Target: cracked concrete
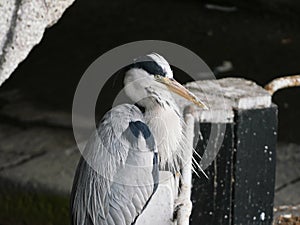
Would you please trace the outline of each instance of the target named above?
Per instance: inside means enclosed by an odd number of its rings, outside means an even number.
[[[50,110],[31,104],[23,99],[21,94],[16,94],[9,93],[0,93],[0,99],[3,103],[0,110],[0,119],[1,123],[0,128],[0,179],[14,183],[23,187],[30,187],[37,191],[42,190],[48,190],[52,192],[68,194],[69,193],[76,165],[79,158],[70,123],[71,119],[70,114]]]
[[[19,128],[3,126],[1,124],[0,129],[1,133],[9,129],[11,133],[11,136],[1,139],[0,146],[1,151],[0,164],[0,177],[14,182],[18,185],[25,186],[33,186],[36,190],[43,189],[58,192],[69,193],[76,165],[79,158],[79,153],[75,149],[72,131],[59,130],[46,127],[44,128],[27,128],[21,131]],[[11,132],[11,130],[15,130],[17,132]]]

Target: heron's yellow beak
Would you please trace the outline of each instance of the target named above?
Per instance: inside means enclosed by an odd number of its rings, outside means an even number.
[[[208,109],[208,107],[191,92],[184,87],[174,79],[173,78],[169,78],[158,75],[156,75],[155,78],[156,81],[165,84],[169,89],[169,90],[175,93],[192,102],[201,108],[206,109]]]

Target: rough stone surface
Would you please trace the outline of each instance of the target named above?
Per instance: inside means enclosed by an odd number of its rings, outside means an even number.
[[[0,3],[0,77],[0,85],[6,80],[15,69],[21,61],[25,59],[32,48],[41,41],[44,32],[46,28],[54,24],[62,15],[66,8],[72,4],[74,0],[57,0],[53,1],[49,0],[34,1],[30,0],[2,0]]]
[[[71,115],[67,113],[46,109],[40,106],[34,105],[22,98],[22,92],[14,91],[0,93],[0,100],[1,104],[0,111],[0,179],[12,182],[23,187],[29,187],[35,190],[48,190],[59,193],[69,193],[77,162],[80,156],[74,140],[71,125]]]
[[[185,86],[197,96],[201,100],[209,107],[209,110],[203,110],[196,107],[195,108],[200,121],[203,122],[215,122],[228,123],[233,122],[234,116],[233,109],[246,110],[246,109],[263,108],[270,107],[272,102],[271,95],[263,88],[252,81],[247,80],[240,78],[223,78],[225,79],[213,80],[204,80],[188,83]],[[176,97],[177,102],[182,108],[189,103],[185,100],[181,98]]]

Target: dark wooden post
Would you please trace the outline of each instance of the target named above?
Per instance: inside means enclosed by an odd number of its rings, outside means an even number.
[[[223,130],[224,135],[219,149],[214,149],[219,152],[213,162],[205,169],[208,179],[201,175],[200,178],[194,175],[192,192],[193,210],[191,218],[191,225],[257,225],[271,225],[273,218],[273,209],[275,174],[276,151],[275,150],[277,130],[277,107],[271,103],[271,96],[262,88],[252,82],[241,79],[229,78],[215,81],[199,81],[185,85],[202,99],[206,100],[210,108],[210,112],[199,111],[200,129],[201,137],[197,143],[196,150],[200,155],[212,154],[206,151],[209,141],[221,141],[210,137],[212,126],[222,126],[227,128]]]
[[[248,225],[272,225],[273,213],[274,188],[275,182],[276,144],[277,128],[277,108],[274,106],[267,108],[248,110],[240,110],[236,112],[235,138],[236,142],[236,151],[234,159],[235,164],[234,169],[233,198],[233,224]]]
[[[205,171],[208,179],[201,173],[199,177],[194,174],[193,179],[192,199],[193,205],[193,211],[190,224],[196,225],[201,224],[210,225],[214,224],[227,225],[231,224],[232,218],[232,187],[234,142],[233,136],[234,128],[232,122],[231,123],[225,124],[226,128],[224,139],[216,158],[212,163]],[[199,141],[197,145],[196,150],[201,156],[204,152],[209,138],[211,123],[201,123],[201,132],[203,136]]]

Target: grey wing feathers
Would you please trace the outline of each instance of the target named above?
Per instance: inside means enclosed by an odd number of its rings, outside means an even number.
[[[158,181],[158,166],[157,151],[154,139],[149,129],[143,121],[143,115],[136,106],[125,104],[116,107],[105,114],[97,130],[92,136],[88,142],[82,157],[79,162],[73,184],[71,199],[71,213],[72,225],[127,225],[134,224],[135,220],[145,207],[156,189]]]

